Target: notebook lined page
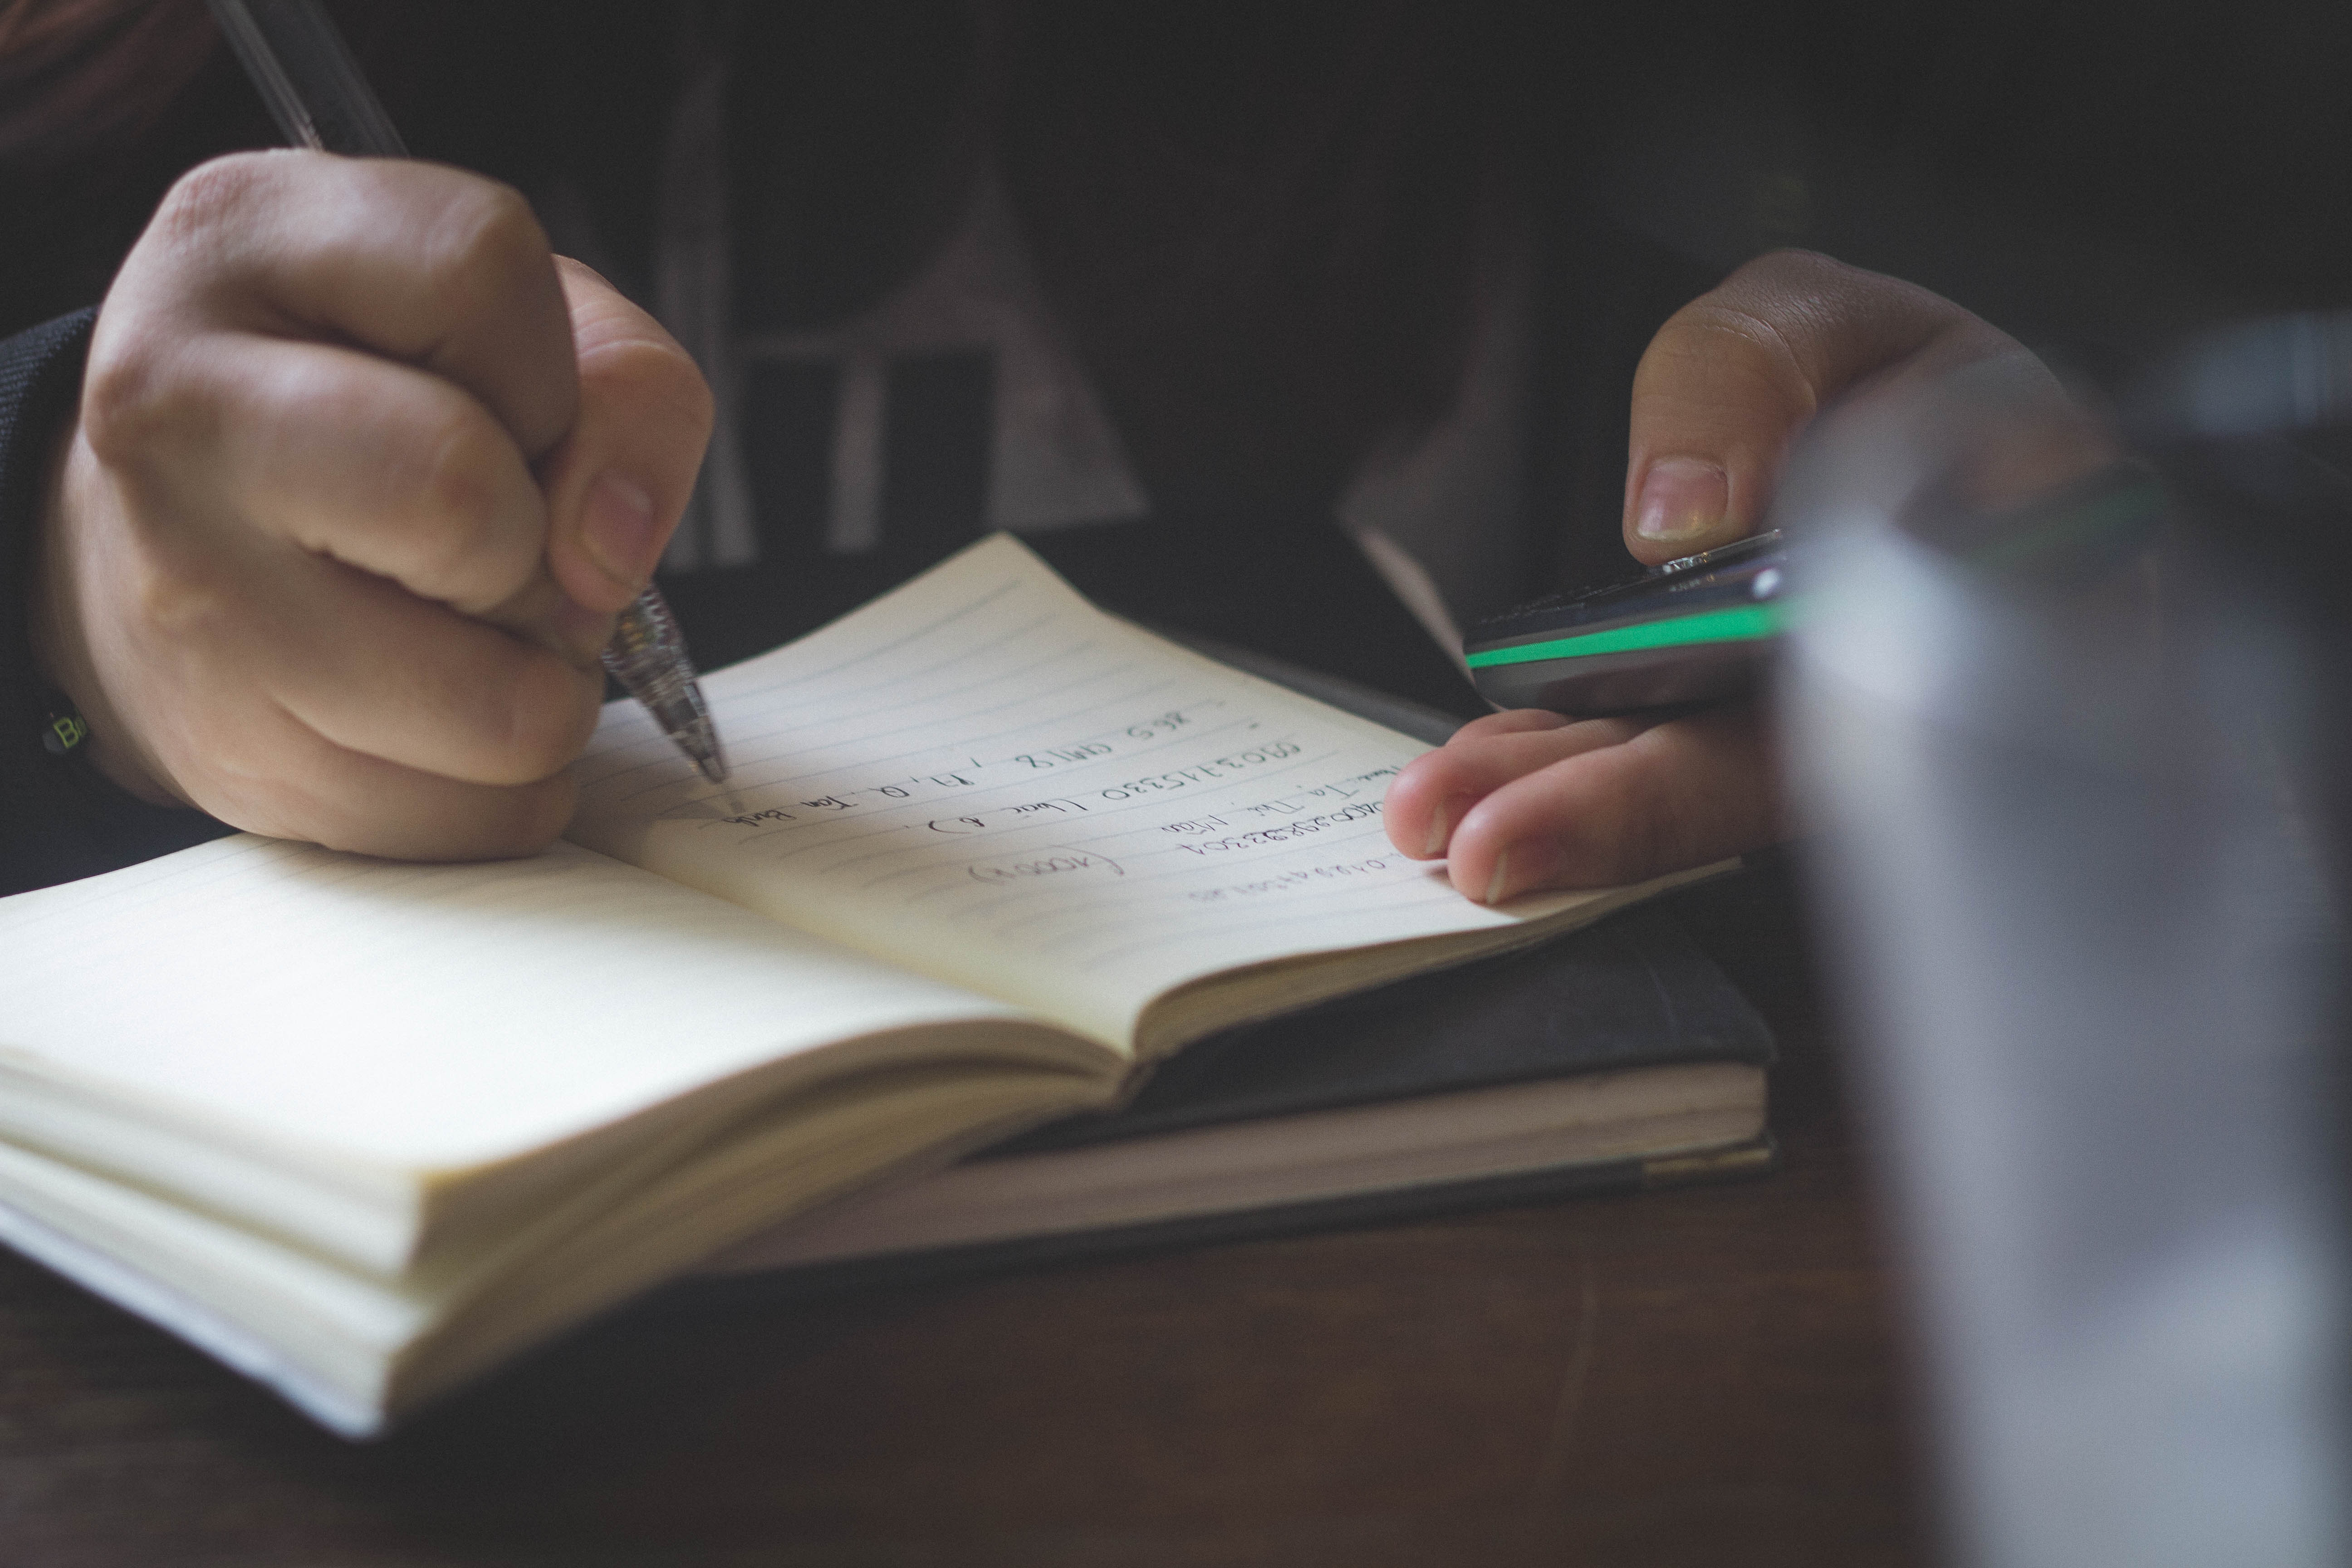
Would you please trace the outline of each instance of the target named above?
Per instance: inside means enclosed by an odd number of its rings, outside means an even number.
[[[241,835],[93,879],[0,900],[0,936],[15,993],[0,1028],[0,1072],[80,1089],[90,1100],[143,1108],[163,1124],[207,1130],[223,1148],[249,1148],[331,1184],[340,1172],[356,1193],[396,1196],[430,1173],[520,1153],[709,1083],[845,1037],[950,1019],[1005,1016],[1003,1005],[903,973],[565,844],[532,859],[478,865],[403,865]]]
[[[634,704],[611,704],[582,763],[574,839],[669,878],[946,979],[1046,1012],[1106,1042],[1125,1044],[1140,1008],[1166,987],[1244,963],[1418,936],[1517,924],[1583,901],[1588,895],[1544,895],[1501,913],[1467,902],[1433,869],[1397,855],[1381,820],[1385,786],[1422,743],[1202,658],[1095,609],[1011,536],[998,535],[802,641],[703,679],[735,773],[724,789],[702,782]]]

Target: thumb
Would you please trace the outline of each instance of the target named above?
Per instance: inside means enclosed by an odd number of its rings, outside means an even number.
[[[2011,342],[1971,314],[1924,289],[1808,252],[1782,251],[1753,260],[1671,318],[1656,333],[1635,373],[1622,527],[1627,547],[1649,565],[1726,545],[1756,531],[1769,509],[1773,484],[1790,444],[1824,404],[1874,374],[1944,366],[2015,348]]]
[[[555,581],[574,603],[606,616],[623,609],[643,591],[689,500],[712,425],[712,395],[691,358],[652,317],[629,301],[591,268],[560,257],[557,263],[571,314],[579,363],[580,405],[573,426],[538,467],[549,516],[548,559]]]

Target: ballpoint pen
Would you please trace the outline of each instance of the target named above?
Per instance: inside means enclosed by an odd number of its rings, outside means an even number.
[[[406,157],[408,151],[352,58],[331,20],[313,0],[208,0],[215,20],[287,138],[312,149],[356,156]],[[729,773],[720,743],[673,614],[656,587],[650,585],[622,615],[603,656],[604,668],[648,712],[706,779],[721,784]]]

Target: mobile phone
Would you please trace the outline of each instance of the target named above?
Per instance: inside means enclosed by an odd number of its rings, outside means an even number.
[[[1638,579],[1547,597],[1473,626],[1464,643],[1472,679],[1482,696],[1504,708],[1540,708],[1580,716],[1599,716],[1717,701],[1752,688],[1783,628],[1787,551],[1778,529],[1726,546],[1650,568]]]

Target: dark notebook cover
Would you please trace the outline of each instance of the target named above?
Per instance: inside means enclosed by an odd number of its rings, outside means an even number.
[[[1533,949],[1476,962],[1202,1038],[1162,1064],[1126,1109],[1054,1122],[971,1158],[982,1160],[1113,1143],[1200,1128],[1590,1073],[1704,1061],[1769,1064],[1774,1050],[1769,1026],[1680,924],[1670,896]],[[1769,1140],[1721,1151],[1557,1166],[1492,1177],[1199,1215],[1114,1228],[1052,1234],[688,1281],[681,1289],[805,1292],[932,1280],[1170,1247],[1394,1221],[1562,1195],[1759,1173],[1772,1162]]]
[[[1120,1111],[1067,1119],[1009,1142],[978,1158],[1108,1142],[1199,1127],[1597,1071],[1693,1061],[1769,1062],[1772,1038],[1759,1016],[1664,907],[1648,904],[1536,948],[1398,982],[1299,1014],[1234,1028],[1193,1043],[1158,1068],[1134,1100]]]

